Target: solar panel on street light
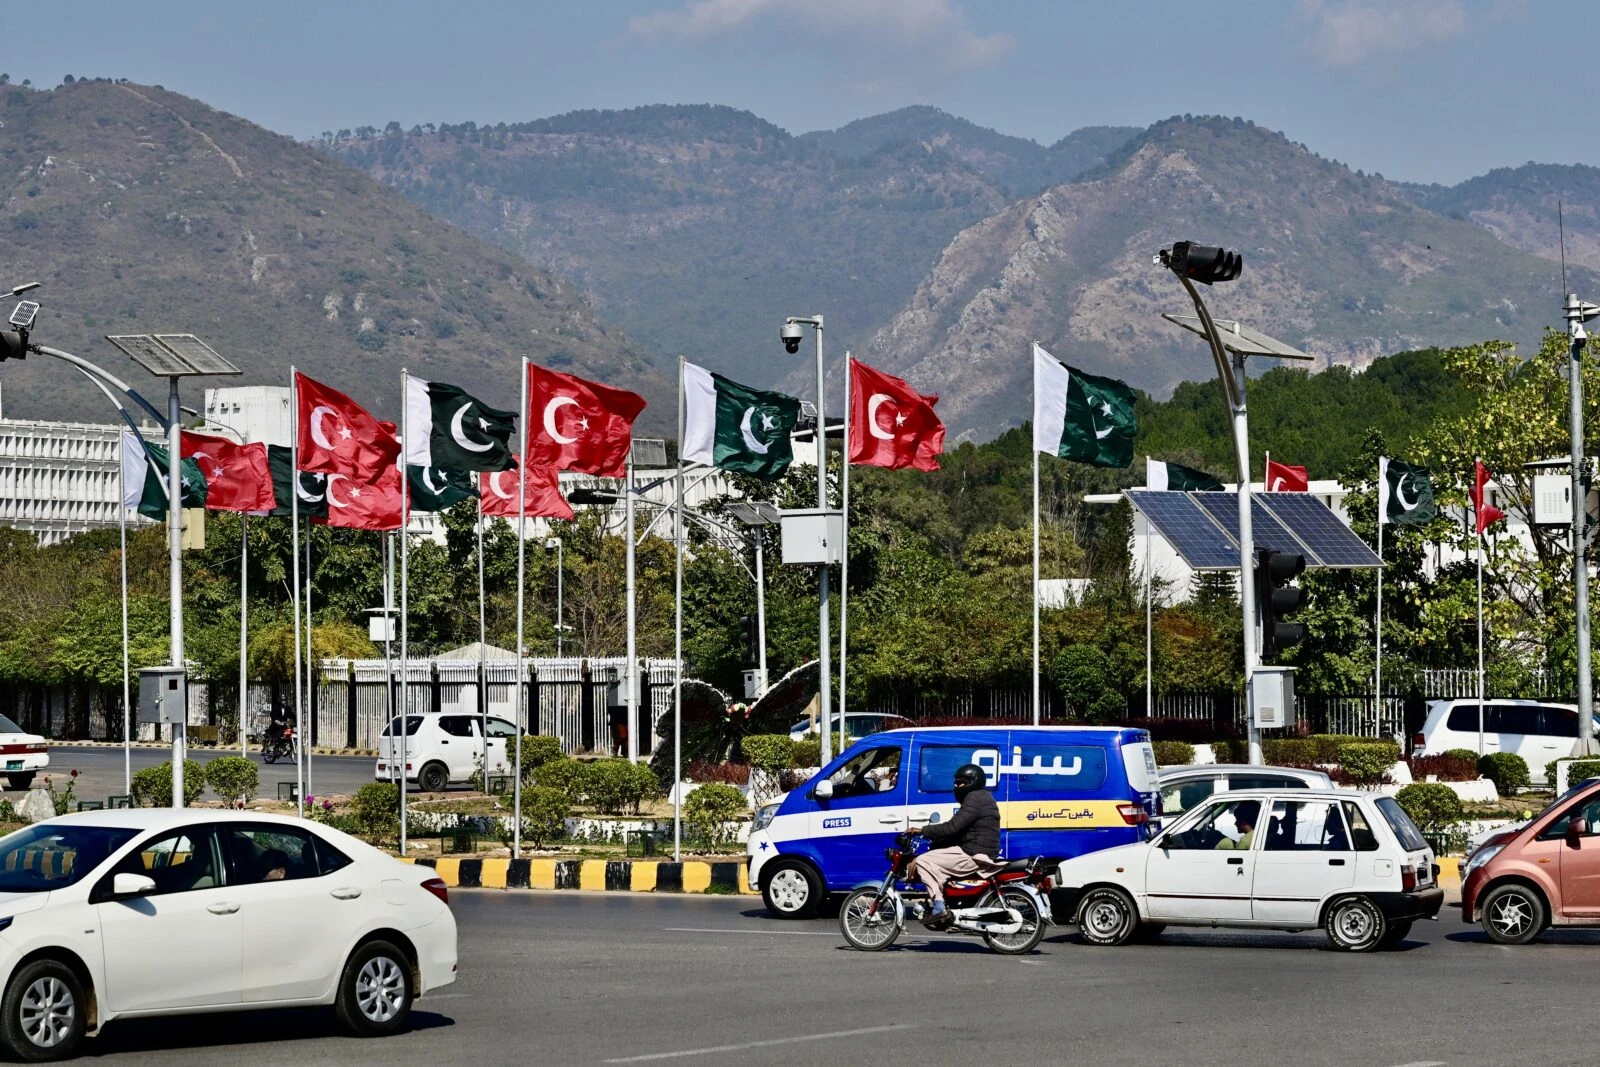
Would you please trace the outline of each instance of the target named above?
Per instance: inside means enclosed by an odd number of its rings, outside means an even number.
[[[1266,493],[1255,495],[1255,502],[1259,510],[1263,505],[1279,518],[1315,555],[1323,568],[1373,568],[1382,566],[1382,562],[1374,551],[1320,499],[1301,493]],[[1258,523],[1261,511],[1254,513]]]
[[[194,334],[175,334],[155,335],[155,340],[193,368],[193,373],[203,375],[236,375],[242,373],[239,369]]]
[[[748,526],[761,526],[778,524],[782,516],[773,505],[760,502],[733,501],[726,505],[727,511],[739,522]]]
[[[192,334],[167,335],[106,335],[106,340],[121,350],[149,373],[158,377],[172,377],[206,375],[234,375],[242,372]]]
[[[663,468],[667,466],[667,455],[664,439],[633,439],[631,445],[631,454],[635,468]]]
[[[1263,356],[1275,358],[1310,361],[1315,358],[1296,348],[1237,321],[1216,319],[1215,324],[1223,346],[1227,350],[1245,356]],[[1181,315],[1162,313],[1164,319],[1203,337],[1205,333],[1203,325],[1198,316]]]
[[[1204,512],[1190,495],[1182,492],[1130,489],[1125,494],[1152,526],[1179,554],[1190,567],[1196,570],[1237,570],[1239,562],[1238,544]]]
[[[1254,547],[1294,555],[1307,555],[1307,564],[1314,566],[1320,562],[1314,554],[1307,554],[1307,547],[1273,515],[1265,510],[1258,496],[1252,499],[1252,538]],[[1238,493],[1210,491],[1193,493],[1196,501],[1237,543],[1238,537]]]

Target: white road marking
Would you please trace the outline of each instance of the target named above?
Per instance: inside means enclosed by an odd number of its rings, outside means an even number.
[[[896,1024],[860,1029],[821,1033],[678,1051],[646,1054],[605,1060],[605,1064],[622,1064],[691,1057],[816,1041],[845,1038],[896,1031],[911,1028],[911,1024]]]
[[[1417,1061],[1411,1063],[1396,1065],[1396,1067],[1446,1067],[1445,1061]]]
[[[728,934],[776,935],[787,936],[816,936],[837,937],[836,932],[826,931],[816,931],[765,929],[700,928],[662,928],[666,932],[682,932]]]

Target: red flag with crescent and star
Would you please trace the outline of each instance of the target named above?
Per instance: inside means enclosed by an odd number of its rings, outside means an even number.
[[[1310,488],[1307,467],[1283,464],[1268,458],[1266,462],[1265,473],[1265,489],[1269,492],[1308,492]]]
[[[319,525],[341,528],[382,531],[401,529],[403,493],[400,466],[392,461],[371,482],[364,482],[353,475],[337,472],[328,474],[325,485],[327,517],[316,517],[312,521]]]
[[[526,421],[527,437],[526,459],[531,473],[540,466],[554,471],[572,470],[604,477],[624,477],[633,421],[647,404],[638,394],[530,364],[528,368],[529,417]]]
[[[526,517],[546,517],[570,520],[576,515],[561,493],[558,473],[554,468],[529,466],[526,479]],[[519,493],[519,477],[516,469],[511,471],[479,472],[480,512],[483,516],[516,518]]]
[[[220,436],[184,431],[180,438],[180,450],[182,458],[195,460],[207,485],[206,509],[266,515],[276,504],[266,445],[262,443],[239,444]]]
[[[1506,516],[1504,511],[1486,502],[1486,484],[1495,477],[1481,461],[1475,460],[1474,484],[1470,492],[1470,497],[1474,508],[1476,532],[1481,536],[1488,526]]]
[[[390,478],[389,468],[395,468],[400,446],[388,424],[382,423],[343,393],[296,371],[295,384],[297,399],[297,466],[303,472],[344,475],[356,481],[375,482],[379,477]]]
[[[939,470],[937,458],[942,452],[946,427],[933,411],[939,397],[919,394],[901,379],[883,373],[851,358],[850,463],[899,469],[908,467],[923,471]]]

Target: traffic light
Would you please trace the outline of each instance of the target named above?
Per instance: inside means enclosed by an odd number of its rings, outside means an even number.
[[[760,659],[760,651],[759,630],[756,617],[752,615],[743,615],[740,619],[745,656],[745,662],[747,666],[754,666],[758,664]]]
[[[1171,249],[1162,250],[1159,255],[1160,262],[1181,276],[1209,285],[1218,282],[1237,280],[1242,272],[1242,257],[1240,253],[1218,247],[1198,245],[1187,241],[1175,243]]]
[[[1261,656],[1264,660],[1300,642],[1305,636],[1304,624],[1282,621],[1298,610],[1304,605],[1306,595],[1303,589],[1287,584],[1305,570],[1304,556],[1258,549],[1255,576],[1255,594],[1262,637]]]

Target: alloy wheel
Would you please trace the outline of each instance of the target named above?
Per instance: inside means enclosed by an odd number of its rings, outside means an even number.
[[[1496,901],[1490,915],[1490,921],[1498,931],[1510,938],[1523,934],[1532,922],[1532,914],[1527,901],[1518,895],[1512,894],[1501,897]]]
[[[68,987],[58,978],[47,975],[36,980],[28,987],[21,1000],[20,1009],[21,1028],[30,1042],[40,1048],[53,1048],[62,1042],[72,1030],[76,1014],[76,1003]]]
[[[357,977],[356,988],[356,1001],[363,1016],[375,1023],[387,1023],[399,1014],[405,1003],[405,977],[397,962],[386,956],[376,956],[364,963]]]

